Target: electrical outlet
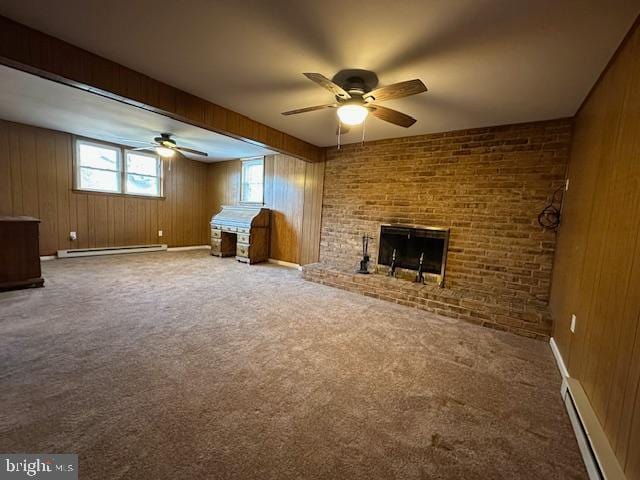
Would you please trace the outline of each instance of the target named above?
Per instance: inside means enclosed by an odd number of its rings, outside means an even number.
[[[77,232],[73,231],[69,233],[69,239],[72,241],[76,241],[77,239]]]
[[[163,236],[163,232],[162,230],[158,230],[158,237],[162,237]]]
[[[576,315],[574,314],[572,314],[571,319],[570,331],[573,333],[575,333],[576,325]]]

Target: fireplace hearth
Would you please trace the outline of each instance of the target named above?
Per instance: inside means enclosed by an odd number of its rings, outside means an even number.
[[[403,272],[401,270],[418,271],[420,264],[420,259],[423,255],[423,271],[428,279],[434,280],[442,287],[444,286],[445,270],[450,229],[427,227],[420,227],[400,225],[381,225],[380,244],[378,252],[378,265],[384,268],[392,265],[395,250],[395,266],[399,269],[400,275],[408,278],[413,272]]]

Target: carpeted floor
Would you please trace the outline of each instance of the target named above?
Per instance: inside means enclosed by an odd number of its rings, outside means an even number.
[[[247,266],[230,259],[211,258],[205,250],[59,260],[43,263],[46,288],[0,293],[0,452],[79,453],[81,479],[540,479],[587,478],[559,393],[559,377],[548,344],[468,324],[301,280],[299,271],[268,265]]]

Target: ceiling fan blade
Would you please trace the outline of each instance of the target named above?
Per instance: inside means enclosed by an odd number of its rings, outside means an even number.
[[[351,96],[348,92],[338,85],[333,82],[329,79],[321,74],[317,73],[303,73],[306,77],[328,90],[335,95],[340,98],[345,100],[351,98]]]
[[[133,151],[146,151],[151,150],[155,148],[155,145],[151,145],[144,147],[140,147],[132,149],[130,150]]]
[[[132,144],[153,145],[153,143],[148,141],[142,141],[124,137],[114,136],[109,136],[107,141],[108,141],[122,145],[128,146]]]
[[[401,82],[379,88],[365,94],[363,98],[368,101],[377,101],[375,102],[390,100],[404,97],[419,94],[427,91],[427,88],[422,81],[418,79]]]
[[[302,113],[319,110],[329,108],[335,108],[339,105],[335,104],[327,104],[325,105],[321,105],[297,109],[281,113],[283,114],[281,115],[290,115]]]
[[[198,151],[196,150],[183,147],[175,147],[174,149],[178,151],[180,153],[188,153],[201,156],[208,157],[208,155],[206,152]]]
[[[381,106],[376,104],[369,107],[371,114],[380,119],[396,125],[401,126],[407,128],[414,124],[417,120],[410,116],[395,110]]]

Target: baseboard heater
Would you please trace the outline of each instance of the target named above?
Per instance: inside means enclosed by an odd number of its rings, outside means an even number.
[[[582,387],[578,381],[570,377],[564,379],[561,392],[585,465],[590,480],[626,480],[625,475],[602,429]]]
[[[578,380],[570,376],[563,358],[554,338],[550,338],[550,346],[556,360],[562,378],[561,395],[570,419],[585,466],[590,480],[627,480],[614,452],[581,384]]]
[[[130,246],[110,247],[94,248],[78,249],[58,250],[57,254],[58,258],[65,258],[91,256],[124,254],[129,253],[138,253],[160,251],[167,251],[167,244],[153,244],[151,245],[136,245]]]

